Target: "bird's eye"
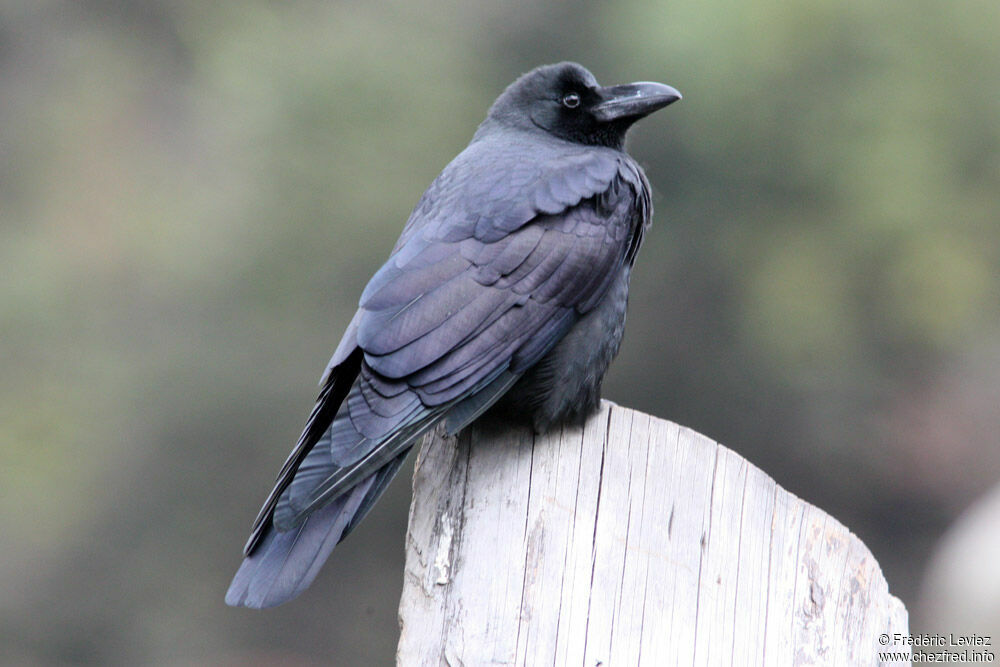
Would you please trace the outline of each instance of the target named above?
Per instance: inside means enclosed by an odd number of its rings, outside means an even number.
[[[566,108],[573,109],[579,106],[580,102],[580,96],[576,93],[567,93],[562,99],[562,103]]]

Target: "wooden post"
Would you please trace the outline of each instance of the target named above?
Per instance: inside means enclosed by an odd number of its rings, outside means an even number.
[[[690,429],[606,402],[584,426],[537,437],[525,429],[490,433],[476,426],[458,438],[428,437],[418,458],[406,545],[405,581],[400,608],[399,665],[572,665],[613,667],[639,665],[877,665],[880,651],[909,649],[904,645],[882,645],[880,635],[907,634],[907,611],[890,593],[879,566],[863,543],[832,517],[788,493],[740,456]]]

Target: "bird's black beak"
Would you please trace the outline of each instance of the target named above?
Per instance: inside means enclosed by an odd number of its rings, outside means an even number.
[[[681,93],[671,86],[655,82],[637,82],[628,84],[602,88],[598,91],[604,99],[592,108],[594,116],[601,122],[607,122],[624,119],[637,120],[666,106],[682,98]]]

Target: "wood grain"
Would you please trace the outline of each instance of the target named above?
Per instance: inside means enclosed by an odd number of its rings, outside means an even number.
[[[400,608],[401,636],[397,656],[399,665],[824,665],[879,665],[880,633],[907,633],[907,612],[899,600],[890,595],[880,568],[864,544],[833,518],[787,492],[739,455],[684,427],[606,402],[584,426],[537,436],[526,430],[491,431],[475,426],[457,438],[427,437],[417,461],[409,523],[404,588]]]

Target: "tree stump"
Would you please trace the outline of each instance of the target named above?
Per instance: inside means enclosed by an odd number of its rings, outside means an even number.
[[[880,643],[881,634],[908,633],[906,608],[889,591],[880,568],[864,544],[835,519],[789,493],[742,457],[690,429],[603,401],[601,410],[585,424],[538,437],[527,430],[494,431],[476,425],[455,439],[436,434],[425,439],[417,462],[407,536],[405,578],[400,608],[401,637],[396,657],[399,665],[606,665],[876,665],[881,651],[909,648]]]

